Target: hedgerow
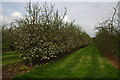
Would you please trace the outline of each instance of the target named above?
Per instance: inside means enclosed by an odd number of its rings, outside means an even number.
[[[120,49],[119,45],[120,45],[119,41],[120,37],[120,31],[118,23],[119,24],[120,23],[118,19],[116,19],[116,14],[119,14],[117,13],[119,2],[115,9],[113,10],[115,10],[113,15],[110,19],[106,20],[102,23],[100,23],[98,27],[95,28],[98,30],[95,41],[96,41],[96,43],[98,47],[101,51],[102,52],[106,54],[109,54],[113,56],[113,55],[116,56],[117,59],[119,55],[120,57]]]

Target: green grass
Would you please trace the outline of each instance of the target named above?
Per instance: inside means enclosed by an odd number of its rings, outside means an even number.
[[[2,65],[3,67],[7,65],[17,63],[22,61],[22,58],[19,57],[19,53],[14,51],[8,51],[10,52],[6,52],[2,53]]]
[[[91,45],[85,48],[79,50],[71,54],[60,60],[53,63],[47,64],[42,66],[36,67],[35,70],[31,71],[31,72],[19,75],[14,78],[118,78],[118,69],[114,68],[109,62],[109,61],[102,56],[94,44]]]
[[[2,49],[4,49],[9,50],[10,48],[10,47],[9,43],[7,43],[3,42],[2,45]]]

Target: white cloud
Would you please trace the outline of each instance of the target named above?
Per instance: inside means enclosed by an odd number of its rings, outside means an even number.
[[[12,18],[4,16],[5,15],[0,15],[0,25],[2,25],[10,23],[13,21]]]
[[[14,18],[22,18],[22,14],[19,12],[15,12],[10,15]]]
[[[70,22],[70,21],[67,15],[66,14],[63,20],[65,22]]]
[[[19,12],[14,12],[9,16],[5,16],[4,14],[2,15],[1,13],[0,18],[0,24],[3,25],[1,24],[5,25],[3,24],[8,24],[12,22],[16,19],[22,18],[22,14]]]

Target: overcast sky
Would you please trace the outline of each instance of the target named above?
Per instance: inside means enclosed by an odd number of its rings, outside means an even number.
[[[55,3],[51,2],[51,3],[49,2],[48,4],[55,4],[56,10],[57,8],[60,12],[61,14],[64,10],[64,7],[68,8],[67,9],[67,14],[65,18],[65,21],[70,21],[75,20],[75,22],[81,26],[91,37],[95,36],[95,32],[94,27],[95,26],[99,23],[97,22],[101,22],[111,17],[114,11],[113,8],[114,7],[116,6],[117,2],[53,2]],[[0,24],[5,23],[10,23],[12,21],[16,18],[18,18],[23,17],[23,16],[25,13],[25,9],[26,3],[24,2],[3,2],[2,4],[2,8],[0,8],[0,12],[2,12],[2,16],[0,13],[0,19],[2,19],[2,23],[0,20]],[[42,2],[39,4],[41,5],[44,3]]]

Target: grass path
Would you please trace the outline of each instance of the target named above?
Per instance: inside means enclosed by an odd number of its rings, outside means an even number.
[[[22,74],[15,77],[18,78],[118,78],[118,69],[114,68],[109,62],[109,61],[102,56],[94,44],[91,45],[85,48],[79,50],[73,53],[58,61],[53,63],[47,64],[43,66],[38,66],[32,71],[28,73],[24,74]]]

